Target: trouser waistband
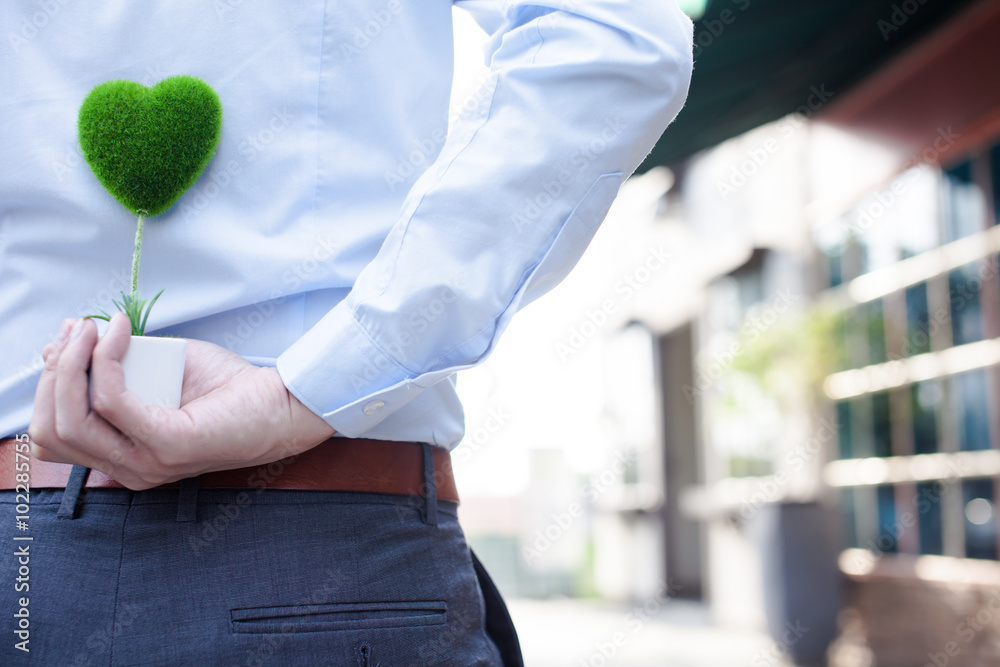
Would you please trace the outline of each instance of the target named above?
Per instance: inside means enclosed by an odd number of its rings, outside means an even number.
[[[432,525],[437,523],[437,499],[459,502],[449,452],[426,443],[398,442],[361,439],[332,438],[305,452],[261,466],[208,473],[163,486],[178,489],[178,521],[196,521],[197,488],[266,488],[292,490],[367,492],[423,497],[424,521]],[[106,473],[84,467],[41,461],[31,456],[26,438],[0,440],[0,489],[17,489],[19,471],[26,472],[31,488],[65,488],[60,515],[69,518],[75,517],[80,491],[84,488],[125,488]]]

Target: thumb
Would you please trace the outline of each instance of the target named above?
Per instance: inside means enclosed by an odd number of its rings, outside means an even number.
[[[104,334],[98,342],[94,350],[93,357],[94,363],[109,362],[119,363],[127,350],[129,345],[131,334],[131,325],[128,318],[124,313],[118,312],[112,317]]]
[[[131,331],[131,326],[126,315],[122,313],[116,313],[111,319],[108,327],[97,343],[93,351],[91,362],[91,391],[92,399],[97,393],[103,397],[118,396],[125,392],[124,377],[121,361],[129,346]]]
[[[105,332],[94,349],[91,362],[91,398],[94,409],[102,417],[123,433],[132,433],[136,430],[130,427],[143,422],[147,410],[139,396],[126,389],[124,372],[121,361],[130,345],[131,327],[128,317],[123,313],[116,313],[111,319]]]

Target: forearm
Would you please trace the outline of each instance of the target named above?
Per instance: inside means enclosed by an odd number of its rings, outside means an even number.
[[[359,436],[428,387],[457,371],[478,364],[488,356],[514,313],[562,280],[582,254],[611,203],[622,180],[634,170],[684,102],[691,69],[690,21],[670,4],[600,0],[572,2],[568,10],[525,3],[466,0],[457,4],[469,9],[492,33],[487,103],[457,122],[439,157],[410,191],[398,220],[375,259],[362,272],[349,296],[278,359],[278,368],[288,387],[312,410],[350,437]]]

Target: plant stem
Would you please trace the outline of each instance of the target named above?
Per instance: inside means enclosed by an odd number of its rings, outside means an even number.
[[[139,261],[142,243],[144,223],[144,216],[141,212],[138,216],[136,236],[135,237],[135,247],[133,257],[131,277],[131,289],[133,297],[138,298],[138,279]]]

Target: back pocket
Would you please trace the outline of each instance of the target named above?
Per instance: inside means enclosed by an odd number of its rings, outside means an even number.
[[[231,632],[253,634],[334,631],[441,625],[447,623],[447,606],[445,601],[399,601],[395,602],[337,603],[231,609]]]

